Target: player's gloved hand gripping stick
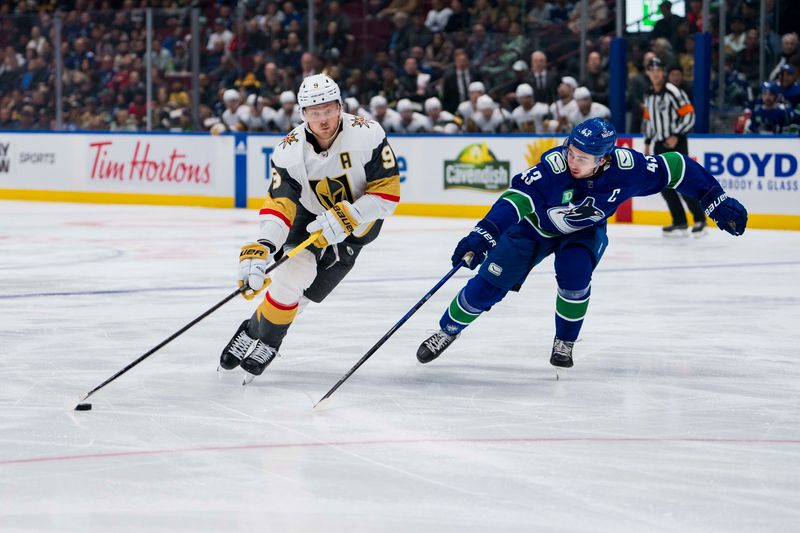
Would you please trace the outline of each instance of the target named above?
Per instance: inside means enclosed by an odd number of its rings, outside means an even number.
[[[381,347],[407,320],[429,300],[436,291],[440,288],[463,266],[467,266],[474,269],[471,264],[476,257],[470,250],[456,262],[451,270],[409,310],[371,349],[335,384],[314,406],[314,409],[330,397],[341,385]],[[482,262],[483,257],[479,258]],[[475,261],[477,264],[481,261]]]
[[[86,394],[75,410],[91,410],[91,404],[82,403],[92,395],[140,363],[148,357],[182,334],[204,318],[211,314],[223,305],[240,294],[254,291],[259,292],[262,287],[253,288],[247,283],[243,283],[240,279],[240,286],[233,292],[156,346],[126,366]],[[263,257],[264,265],[258,265],[258,276],[262,282],[266,275],[315,242],[322,233],[318,231],[312,234],[295,248],[286,253],[279,261],[273,262],[270,266],[266,266],[266,256]],[[241,257],[252,256],[254,254],[246,254],[246,249],[251,249],[252,245],[245,245],[240,256],[240,263],[245,262]],[[248,267],[248,275],[252,273]],[[260,256],[257,260],[261,261]]]

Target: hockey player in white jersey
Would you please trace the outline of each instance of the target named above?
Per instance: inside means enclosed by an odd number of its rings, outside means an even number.
[[[597,102],[593,102],[591,94],[588,88],[581,86],[575,90],[573,96],[577,106],[568,116],[568,120],[571,126],[574,127],[588,119],[593,118],[601,118],[607,120],[611,120],[611,114],[610,109],[606,106]]]
[[[414,110],[414,104],[408,99],[403,98],[397,102],[397,110],[400,114],[400,121],[396,132],[401,133],[417,133],[430,131],[429,122],[426,116]]]
[[[486,93],[485,87],[483,83],[479,81],[474,81],[469,84],[468,89],[468,99],[460,103],[457,108],[456,114],[462,118],[465,124],[477,111],[477,102],[478,98]]]
[[[371,118],[375,121],[379,123],[386,132],[393,132],[398,130],[400,119],[400,114],[396,111],[388,107],[388,103],[385,97],[381,95],[375,95],[370,100],[370,106]]]
[[[424,110],[429,122],[428,126],[430,131],[438,133],[456,133],[460,131],[461,119],[448,112],[443,110],[441,101],[436,97],[431,97],[424,101]]]
[[[300,125],[303,121],[300,108],[297,104],[295,95],[293,91],[283,91],[279,97],[279,102],[281,106],[272,116],[273,127],[278,131],[288,131]]]
[[[476,104],[477,110],[467,122],[466,131],[471,132],[478,132],[486,134],[506,132],[509,131],[509,122],[511,118],[510,114],[495,103],[493,99],[488,95],[485,94],[478,97]]]
[[[513,131],[517,132],[532,133],[545,133],[544,126],[544,122],[547,118],[549,114],[549,107],[544,103],[535,101],[533,87],[526,82],[517,86],[516,91],[516,98],[519,105],[512,111],[512,117]]]
[[[399,171],[394,154],[380,125],[368,119],[344,113],[339,88],[333,80],[323,73],[306,77],[297,94],[304,122],[289,133],[276,147],[271,159],[271,185],[259,215],[260,227],[256,241],[242,246],[239,270],[240,286],[248,288],[243,294],[249,300],[266,287],[265,296],[250,319],[243,322],[221,354],[219,367],[230,370],[240,366],[246,371],[245,382],[262,373],[277,355],[282,342],[295,317],[311,301],[319,303],[331,292],[352,268],[362,248],[377,237],[384,218],[392,214],[399,201],[400,186]],[[299,252],[265,278],[265,271],[272,262],[319,230],[321,235],[314,245]]]

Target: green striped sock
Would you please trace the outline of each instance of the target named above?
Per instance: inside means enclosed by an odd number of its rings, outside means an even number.
[[[586,315],[588,310],[589,299],[588,295],[585,299],[579,300],[569,300],[564,298],[558,293],[556,304],[556,314],[563,319],[572,322],[582,321]]]

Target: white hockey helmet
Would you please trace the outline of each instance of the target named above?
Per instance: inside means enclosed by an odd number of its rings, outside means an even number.
[[[241,99],[240,93],[235,89],[226,89],[223,94],[223,101],[227,103],[227,102],[231,102],[240,101]]]
[[[335,81],[325,74],[317,74],[306,77],[302,82],[297,95],[297,99],[301,112],[306,108],[315,105],[336,101],[342,106],[340,90]]]

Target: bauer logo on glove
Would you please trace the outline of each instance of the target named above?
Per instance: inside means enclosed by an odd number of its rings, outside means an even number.
[[[358,226],[364,222],[363,218],[356,206],[347,201],[343,201],[335,204],[328,210],[317,216],[315,220],[308,224],[307,231],[311,234],[317,231],[322,231],[322,235],[317,240],[314,245],[320,248],[324,248],[330,244],[336,244],[345,240]]]
[[[266,280],[266,271],[268,264],[273,262],[269,255],[269,251],[264,245],[257,243],[249,243],[241,247],[239,269],[239,287],[242,288],[246,287],[242,292],[243,297],[249,300],[253,298],[268,285],[270,280]]]

